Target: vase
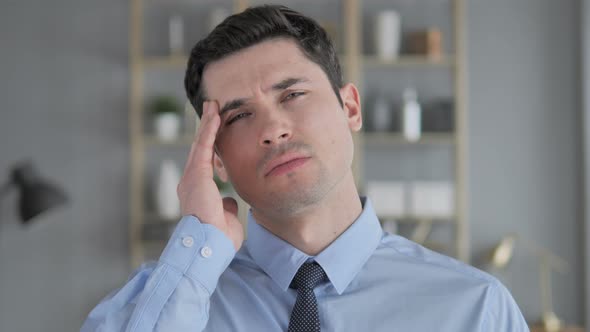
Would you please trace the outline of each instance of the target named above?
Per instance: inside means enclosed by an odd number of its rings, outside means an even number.
[[[172,220],[176,220],[180,215],[180,204],[177,195],[177,187],[180,181],[181,176],[179,168],[173,160],[165,160],[161,163],[157,181],[156,196],[156,206],[158,215],[163,219]]]
[[[399,56],[401,33],[401,21],[399,13],[393,10],[387,10],[381,12],[376,16],[374,38],[375,36],[375,46],[377,55],[380,59],[387,60],[395,60]]]

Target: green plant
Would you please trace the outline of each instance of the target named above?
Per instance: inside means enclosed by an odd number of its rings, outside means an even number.
[[[160,95],[162,96],[157,96],[152,99],[149,105],[150,112],[156,115],[170,113],[181,115],[183,107],[181,103],[177,99],[176,97],[167,95]]]

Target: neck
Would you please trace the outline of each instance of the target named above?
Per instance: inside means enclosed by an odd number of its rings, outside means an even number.
[[[307,208],[302,212],[292,216],[281,216],[280,220],[268,217],[260,211],[252,211],[254,217],[258,223],[274,234],[310,256],[315,256],[328,246],[337,238],[358,218],[362,211],[362,205],[351,173],[345,177],[338,188],[333,188],[322,200]]]

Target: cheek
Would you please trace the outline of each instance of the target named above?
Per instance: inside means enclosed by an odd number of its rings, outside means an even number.
[[[319,140],[332,147],[336,146],[343,143],[343,139],[349,134],[349,130],[341,109],[334,109],[333,111],[317,112],[310,114],[309,118],[304,123],[306,124],[304,130],[309,131],[309,135],[317,136]]]
[[[248,187],[251,180],[256,178],[255,174],[256,168],[254,163],[248,163],[242,156],[238,155],[234,155],[230,157],[232,158],[227,158],[224,160],[225,170],[229,180],[237,189]]]
[[[354,149],[352,135],[345,118],[342,114],[334,112],[322,119],[324,125],[317,127],[316,132],[320,137],[325,149],[325,153],[332,159],[338,159],[338,162],[342,162],[342,158],[346,160],[350,159]],[[341,109],[339,112],[343,112]]]
[[[230,179],[234,182],[233,179],[240,179],[239,174],[243,174],[255,172],[256,163],[255,156],[255,145],[251,140],[251,138],[244,134],[240,134],[239,137],[236,135],[221,135],[218,137],[216,142],[219,154]]]
[[[242,149],[246,149],[252,145],[251,140],[252,133],[248,130],[239,127],[239,123],[231,127],[220,129],[216,138],[216,144],[220,154],[229,158]]]

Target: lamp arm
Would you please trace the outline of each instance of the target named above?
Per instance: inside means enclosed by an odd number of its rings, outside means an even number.
[[[545,259],[548,266],[551,266],[563,273],[567,272],[569,269],[569,263],[564,259],[556,255],[548,250],[541,247],[529,241],[522,237],[517,237],[518,241],[522,243],[526,247],[530,250],[534,252],[542,258],[540,259]]]
[[[539,265],[540,288],[541,292],[541,300],[544,313],[551,312],[553,311],[552,303],[551,282],[551,273],[550,260],[548,256],[541,256],[541,261]]]
[[[413,241],[420,244],[424,244],[424,243],[428,237],[431,232],[432,228],[432,221],[426,220],[419,220],[417,225],[412,235],[412,241]]]

